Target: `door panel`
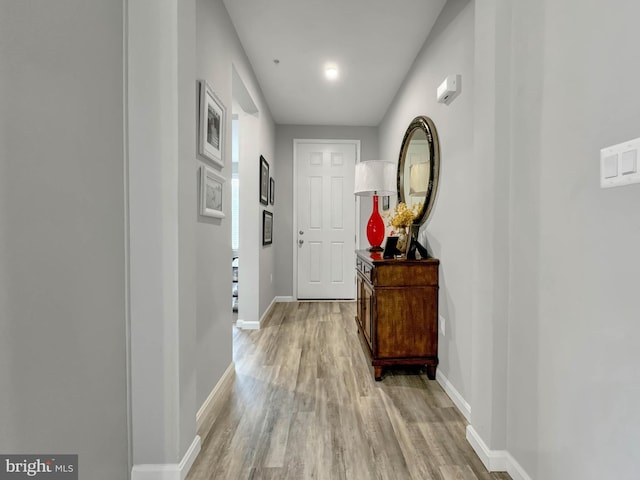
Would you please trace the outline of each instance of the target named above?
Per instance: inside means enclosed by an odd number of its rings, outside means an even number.
[[[357,152],[356,143],[327,143],[297,142],[296,147],[296,186],[297,216],[296,221],[297,243],[297,290],[299,299],[355,299],[355,198],[353,194],[354,175]]]

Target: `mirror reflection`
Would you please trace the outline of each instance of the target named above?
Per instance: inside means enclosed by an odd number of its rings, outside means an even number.
[[[404,199],[408,207],[415,211],[419,212],[425,199],[429,183],[430,171],[430,164],[429,148],[426,133],[421,130],[414,130],[410,137],[405,157],[404,168],[404,178],[409,180],[404,182]]]
[[[430,118],[422,115],[413,119],[406,131],[402,143],[398,168],[397,182],[399,202],[404,202],[410,209],[416,213],[413,224],[419,226],[423,224],[428,218],[434,203],[437,190],[440,158],[438,138],[435,126]]]

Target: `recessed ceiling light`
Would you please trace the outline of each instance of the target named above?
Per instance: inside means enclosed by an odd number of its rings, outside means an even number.
[[[327,79],[332,80],[336,80],[338,77],[338,73],[339,75],[338,68],[334,65],[329,66],[325,67],[325,75]]]

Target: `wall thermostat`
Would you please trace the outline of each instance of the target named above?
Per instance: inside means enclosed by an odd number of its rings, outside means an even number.
[[[437,89],[437,99],[438,103],[448,104],[459,94],[460,90],[461,76],[459,75],[449,75],[440,85]]]

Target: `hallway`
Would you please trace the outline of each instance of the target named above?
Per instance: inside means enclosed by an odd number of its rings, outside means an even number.
[[[202,450],[186,480],[223,479],[332,479],[495,480],[511,479],[506,473],[488,473],[465,439],[466,422],[437,382],[427,380],[426,374],[396,370],[386,372],[382,382],[375,382],[360,345],[354,321],[356,303],[350,302],[328,303],[278,303],[259,331],[234,329],[234,353],[236,376],[211,409],[199,432],[203,441]]]

